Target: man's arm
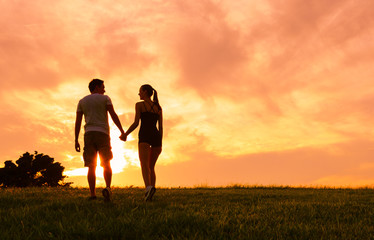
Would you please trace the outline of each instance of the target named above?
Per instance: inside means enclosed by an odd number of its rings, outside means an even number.
[[[122,127],[121,123],[118,117],[118,116],[114,110],[113,105],[107,105],[107,111],[109,112],[112,119],[115,124],[118,128],[120,130],[121,134],[120,138],[124,135],[124,131]]]
[[[76,113],[75,130],[75,148],[77,152],[80,152],[80,145],[78,139],[81,127],[82,120],[83,116],[83,112],[78,112]]]

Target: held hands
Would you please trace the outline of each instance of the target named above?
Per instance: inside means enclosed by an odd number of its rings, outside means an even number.
[[[120,140],[125,141],[127,140],[127,134],[126,133],[122,133],[120,137],[119,136]]]

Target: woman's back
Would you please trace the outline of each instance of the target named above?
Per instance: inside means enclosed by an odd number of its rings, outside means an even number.
[[[142,109],[140,114],[141,124],[139,132],[139,143],[144,142],[148,143],[153,146],[161,146],[161,136],[159,131],[156,126],[160,116],[159,115],[159,111],[160,111],[157,105],[153,103],[151,104],[147,104],[144,100],[143,105],[143,109]]]

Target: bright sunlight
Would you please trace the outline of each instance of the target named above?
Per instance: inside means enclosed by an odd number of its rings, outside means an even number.
[[[138,154],[136,150],[128,149],[124,148],[126,143],[119,139],[120,132],[116,126],[112,122],[110,128],[111,143],[113,155],[113,159],[111,161],[112,170],[113,174],[119,173],[123,171],[123,169],[130,165],[140,167],[140,164],[138,158]],[[87,174],[88,168],[84,167],[83,168],[79,168],[68,171],[64,171],[67,176],[86,176]],[[97,161],[96,176],[99,178],[103,178],[103,169],[100,165],[100,158],[98,155]],[[130,142],[136,140],[129,135],[128,140]],[[81,156],[82,163],[83,165],[83,156]]]

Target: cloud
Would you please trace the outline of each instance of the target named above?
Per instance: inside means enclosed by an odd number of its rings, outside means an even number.
[[[246,61],[247,57],[246,51],[240,43],[241,33],[229,25],[226,20],[226,14],[223,10],[220,5],[210,1],[199,1],[201,2],[191,3],[179,2],[175,8],[179,15],[178,20],[171,30],[168,31],[172,41],[171,45],[172,49],[172,60],[178,68],[180,76],[178,80],[181,86],[193,88],[200,93],[202,97],[207,97],[217,91],[222,92],[227,87],[232,88],[226,83],[234,81],[231,85],[240,80],[238,72]]]
[[[86,1],[70,2],[71,5],[60,2],[46,3],[44,0],[22,3],[15,1],[3,5],[8,10],[0,19],[1,25],[5,27],[0,35],[0,49],[4,56],[1,61],[0,68],[6,81],[1,81],[1,87],[22,89],[29,88],[52,88],[71,79],[83,78],[88,79],[98,75],[108,77],[125,72],[137,72],[146,68],[152,61],[153,56],[141,50],[141,46],[136,35],[132,34],[125,17],[113,18],[109,7],[103,3],[101,8]],[[85,8],[84,13],[79,9]],[[104,12],[105,8],[110,12]]]
[[[350,175],[344,176],[331,175],[333,176],[329,176],[316,180],[314,183],[315,185],[324,186],[348,187],[373,187],[374,178],[363,178],[360,176],[354,176]]]
[[[311,183],[330,176],[345,176],[371,178],[362,170],[353,170],[371,162],[366,156],[354,164],[351,152],[361,156],[357,148],[369,153],[358,144],[346,151],[335,145],[343,142],[372,141],[372,110],[374,91],[372,84],[374,18],[373,1],[306,2],[297,0],[283,1],[220,1],[208,0],[192,2],[174,1],[100,1],[54,1],[36,0],[31,2],[15,1],[0,3],[3,13],[0,17],[1,30],[0,37],[0,69],[2,76],[0,83],[0,98],[4,109],[1,114],[1,138],[8,141],[0,147],[5,158],[15,158],[24,151],[38,151],[53,156],[70,170],[81,167],[81,155],[74,152],[72,144],[76,105],[79,99],[88,94],[87,83],[96,76],[105,80],[107,93],[111,98],[125,128],[132,123],[134,116],[134,105],[139,99],[137,93],[142,84],[149,83],[157,89],[164,112],[164,149],[160,161],[161,182],[165,176],[172,181],[179,168],[186,168],[196,175],[196,184],[200,184],[205,173],[207,181],[219,184],[226,180],[272,183],[278,179],[278,183]],[[323,172],[322,162],[319,169],[310,174],[297,174],[312,161],[307,155],[333,160],[331,167],[340,164],[329,151],[332,147],[348,155],[339,159],[346,164],[350,163],[351,170]],[[136,131],[125,147],[135,151],[137,146]],[[296,173],[292,175],[288,169],[278,174],[282,162]],[[261,170],[251,172],[253,179],[240,166]],[[218,165],[216,170],[210,171],[210,165]],[[259,164],[265,158],[268,164]],[[227,175],[223,169],[231,169]],[[222,182],[217,181],[223,175]]]
[[[0,51],[3,56],[0,60],[0,68],[3,79],[0,83],[4,112],[2,138],[10,140],[8,146],[4,146],[5,156],[12,156],[14,152],[38,150],[46,153],[53,152],[63,161],[67,150],[61,146],[71,146],[76,106],[79,98],[89,94],[87,86],[91,79],[96,77],[105,78],[110,95],[116,100],[123,99],[125,104],[120,101],[114,101],[117,110],[128,106],[126,95],[117,91],[129,85],[122,80],[134,74],[141,74],[142,70],[147,68],[154,58],[151,53],[143,51],[137,35],[130,32],[138,26],[130,26],[126,16],[111,15],[123,4],[112,4],[108,1],[93,5],[86,1],[58,1],[51,3],[41,0],[31,2],[15,1],[7,3],[2,2],[1,6],[4,12],[0,18],[0,23],[4,27],[0,35]],[[22,141],[16,136],[24,136]]]
[[[234,157],[234,158],[218,156],[211,152],[198,151],[193,154],[190,161],[165,165],[158,163],[156,171],[157,175],[158,183],[163,186],[197,186],[202,184],[206,184],[212,186],[225,186],[231,184],[260,185],[280,185],[303,186],[353,186],[372,185],[373,174],[371,170],[373,165],[372,156],[374,148],[372,148],[373,142],[363,141],[356,141],[329,145],[325,145],[320,147],[309,147],[301,148],[285,151],[250,154]],[[357,167],[358,163],[362,163],[361,167]]]
[[[345,72],[356,66],[347,65],[345,61],[362,63],[359,59],[349,59],[353,55],[358,56],[367,51],[367,47],[358,47],[352,48],[352,43],[359,43],[370,35],[363,29],[372,30],[371,22],[373,18],[370,10],[363,11],[361,5],[356,5],[349,1],[330,3],[305,3],[301,1],[289,1],[285,4],[275,1],[268,2],[267,11],[260,11],[254,12],[255,16],[250,15],[240,21],[233,21],[231,16],[225,5],[209,1],[203,1],[197,4],[186,3],[181,4],[184,12],[178,22],[179,28],[174,28],[175,32],[171,37],[175,40],[174,56],[180,70],[179,85],[187,87],[192,87],[203,97],[225,96],[230,99],[257,98],[263,102],[265,109],[273,113],[282,113],[282,102],[294,91],[306,91],[312,88],[315,95],[319,92],[330,91],[332,87],[346,87],[341,85]],[[249,3],[241,5],[243,9],[250,11]],[[343,69],[343,74],[339,77],[333,77]],[[363,63],[372,60],[368,56]],[[371,5],[367,0],[363,3]]]
[[[0,35],[1,46],[1,50],[4,54],[3,62],[0,66],[6,80],[1,82],[2,87],[16,87],[20,89],[27,87],[53,87],[63,80],[59,72],[60,67],[71,69],[62,66],[65,58],[66,54],[62,54],[64,51],[64,43],[67,37],[65,33],[63,24],[53,12],[55,10],[51,4],[42,6],[42,1],[23,3],[15,1],[10,4],[2,4],[5,9],[0,21],[5,28]]]

